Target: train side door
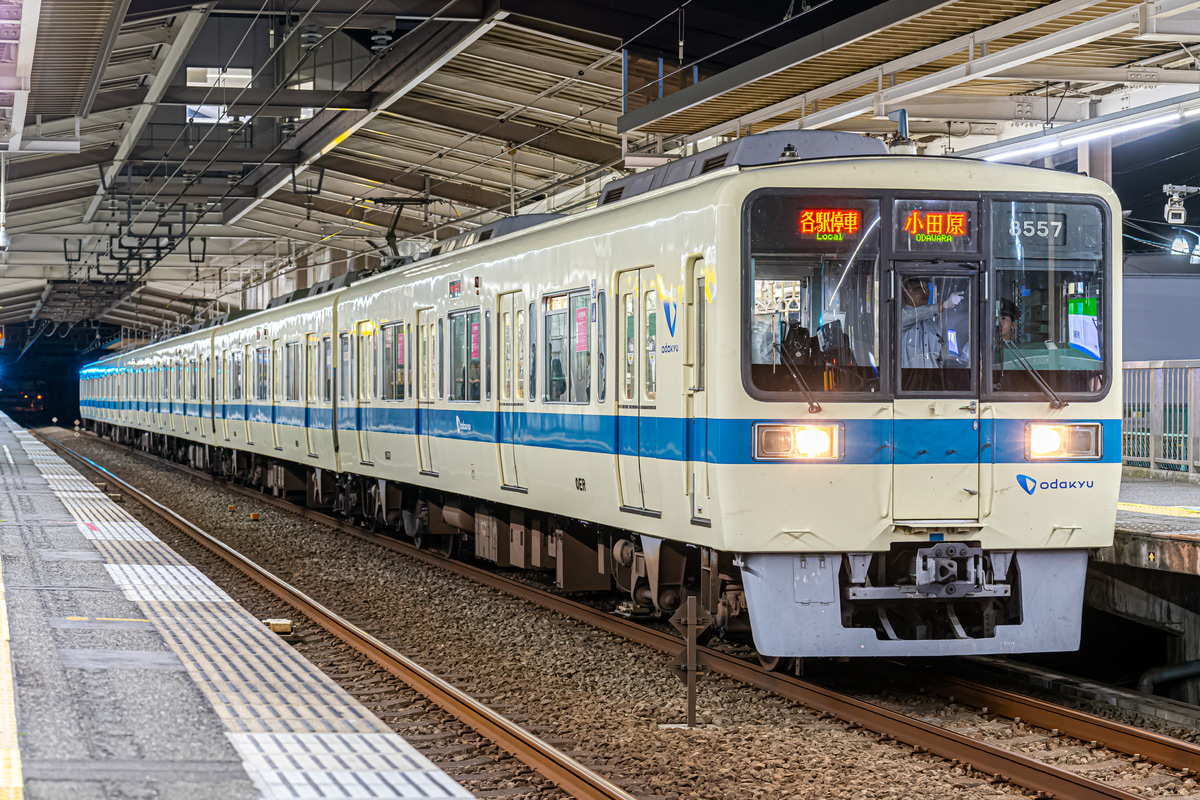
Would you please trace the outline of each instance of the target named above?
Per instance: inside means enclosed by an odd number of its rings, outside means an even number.
[[[688,362],[691,368],[691,381],[687,388],[688,428],[688,486],[691,503],[692,521],[703,522],[709,520],[708,408],[706,387],[707,337],[707,288],[704,262],[696,259],[691,272],[691,282],[688,287]]]
[[[317,452],[314,428],[318,414],[318,405],[320,397],[322,355],[321,350],[321,337],[317,334],[311,333],[306,336],[305,351],[305,364],[303,389],[304,411],[303,420],[307,450],[310,455],[315,455]]]
[[[961,521],[978,520],[979,510],[981,436],[979,418],[979,270],[970,264],[903,264],[894,269],[896,394],[893,424],[893,517],[898,520]]]
[[[244,346],[243,373],[242,412],[245,440],[249,444],[253,444],[253,439],[251,433],[250,412],[252,395],[257,392],[258,379],[257,372],[259,368],[256,362],[256,350],[250,346]]]
[[[431,439],[431,426],[434,400],[437,394],[435,313],[434,309],[423,309],[418,312],[417,333],[418,365],[418,398],[416,416],[416,427],[420,472],[427,474],[436,474]]]
[[[620,364],[618,385],[617,456],[622,505],[632,510],[655,510],[659,504],[656,452],[657,430],[657,348],[658,294],[655,268],[651,267],[620,273],[618,279],[617,306]]]
[[[526,327],[524,293],[516,292],[503,295],[500,301],[499,324],[500,361],[499,378],[499,442],[502,484],[511,488],[524,488],[519,468],[517,444],[520,440],[519,429],[526,409],[525,400],[526,387],[524,377]]]
[[[374,367],[375,352],[374,348],[373,323],[369,321],[358,322],[356,342],[359,414],[358,442],[361,462],[372,463],[369,438],[372,390],[375,372]]]
[[[283,384],[282,373],[284,365],[283,351],[281,341],[273,338],[270,345],[268,367],[270,378],[267,390],[267,402],[271,411],[267,418],[272,434],[272,445],[275,450],[281,450],[279,431],[279,410],[283,401]]]

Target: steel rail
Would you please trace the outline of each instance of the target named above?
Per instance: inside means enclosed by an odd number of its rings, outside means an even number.
[[[1140,795],[968,737],[797,678],[769,671],[759,666],[710,648],[700,647],[701,662],[708,670],[760,688],[951,761],[964,762],[979,770],[1032,790],[1071,800],[1134,799]],[[130,452],[264,503],[308,521],[319,522],[424,563],[436,566],[623,638],[674,655],[685,646],[681,639],[462,562],[442,557],[396,539],[367,531],[338,517],[295,504],[155,456],[91,435],[97,441],[122,452]],[[1012,716],[1129,754],[1137,754],[1167,766],[1197,771],[1200,746],[1031,698],[999,690],[958,679],[946,679],[948,687],[953,680],[955,698],[997,711],[1002,707],[1013,710]]]
[[[385,668],[390,673],[458,719],[526,764],[544,778],[579,800],[637,800],[633,796],[543,740],[469,696],[254,562],[95,462],[57,440],[38,431],[31,432],[50,446],[56,447],[118,487],[146,508],[159,516],[229,563],[282,600],[296,608],[334,636]]]
[[[1065,707],[1035,698],[959,678],[940,676],[922,679],[924,685],[940,694],[977,707],[985,707],[999,715],[1011,718],[1017,717],[1038,727],[1050,730],[1056,729],[1061,733],[1086,742],[1094,741],[1119,752],[1136,755],[1171,768],[1194,771],[1200,770],[1200,745]]]

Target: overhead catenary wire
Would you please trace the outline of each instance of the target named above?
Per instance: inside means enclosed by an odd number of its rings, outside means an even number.
[[[508,151],[529,145],[551,134],[564,129],[567,125],[585,118],[589,114],[609,107],[619,102],[623,98],[641,91],[657,83],[661,79],[656,79],[643,85],[618,95],[610,100],[594,105],[586,110],[519,143],[503,150],[499,153],[479,163],[438,180],[430,189],[439,187],[485,166],[504,156]],[[663,80],[717,56],[731,49],[746,43],[779,27],[827,5],[831,0],[806,9],[779,22],[773,23],[732,43],[726,45],[700,58],[695,59],[664,75]],[[658,25],[670,18],[676,11],[672,11],[644,28],[632,37],[622,42],[620,46],[612,49],[605,57],[617,54]],[[484,215],[497,212],[498,207],[484,209],[473,214],[456,220],[443,222],[422,231],[420,235],[435,234],[442,229],[457,222],[470,221]],[[307,254],[310,248],[324,243],[350,230],[359,229],[364,223],[356,219],[353,224],[345,225],[332,233],[324,236],[317,242],[308,244],[298,255]],[[475,132],[465,139],[459,145],[475,140],[492,130],[503,122],[497,121],[481,131]],[[437,12],[418,25],[414,31],[436,19],[455,3],[451,0]],[[232,185],[217,203],[226,199],[231,191],[245,179],[244,175],[242,179]],[[199,218],[189,226],[183,235],[185,238],[200,222]],[[543,186],[521,193],[522,197],[528,196],[529,192],[545,191]],[[513,113],[531,108],[532,104],[522,104]],[[368,253],[382,253],[383,247],[374,247]],[[431,159],[412,168],[418,169],[431,163]],[[376,196],[368,196],[361,199],[365,204]],[[587,170],[589,174],[609,166]],[[273,241],[277,242],[285,237],[279,234]],[[282,142],[268,157],[282,147]],[[686,0],[680,7],[688,4],[693,0]],[[380,57],[391,49],[379,53]],[[346,85],[353,85],[353,80]],[[259,164],[265,163],[266,157]]]

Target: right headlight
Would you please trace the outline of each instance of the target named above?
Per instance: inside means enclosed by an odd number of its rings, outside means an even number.
[[[1096,423],[1053,424],[1052,423],[1026,423],[1025,434],[1025,445],[1027,460],[1099,459],[1102,455],[1101,425]]]
[[[842,424],[806,425],[795,425],[759,423],[754,426],[754,458],[760,460],[835,461],[841,459],[842,445]]]

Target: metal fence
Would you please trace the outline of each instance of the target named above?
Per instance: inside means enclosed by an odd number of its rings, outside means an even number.
[[[1125,362],[1123,366],[1124,390],[1122,417],[1122,460],[1125,465],[1173,471],[1200,472],[1200,360],[1177,361]]]

